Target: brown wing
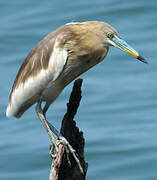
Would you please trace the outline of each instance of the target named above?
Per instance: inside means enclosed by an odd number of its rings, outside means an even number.
[[[63,25],[63,27],[55,31],[47,36],[37,44],[37,46],[33,49],[32,50],[24,61],[20,68],[15,80],[11,91],[7,108],[6,115],[9,117],[14,116],[19,117],[32,105],[39,99],[42,92],[46,86],[50,81],[54,80],[58,77],[64,66],[66,62],[67,56],[67,51],[60,47],[59,48],[58,36],[61,31],[64,27]]]

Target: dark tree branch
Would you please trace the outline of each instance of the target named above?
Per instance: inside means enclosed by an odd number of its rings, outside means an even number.
[[[68,141],[75,150],[79,159],[84,172],[84,175],[82,175],[75,160],[71,154],[69,155],[71,166],[69,164],[67,160],[67,156],[66,156],[64,147],[61,143],[59,146],[59,150],[55,159],[52,164],[50,174],[50,180],[84,180],[87,172],[88,165],[85,161],[84,156],[84,147],[85,141],[83,136],[83,132],[79,131],[79,129],[76,125],[76,123],[73,119],[76,113],[80,103],[81,97],[81,91],[82,79],[77,79],[74,83],[73,89],[70,96],[69,103],[67,103],[67,111],[62,121],[62,124],[60,132]]]

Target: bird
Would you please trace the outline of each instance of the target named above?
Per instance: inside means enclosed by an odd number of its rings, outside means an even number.
[[[49,107],[56,99],[65,87],[71,82],[83,73],[104,60],[108,53],[109,47],[113,46],[130,54],[135,58],[147,64],[148,62],[134,49],[125,41],[122,39],[118,33],[112,26],[105,22],[99,21],[88,21],[84,22],[74,22],[68,23],[58,28],[49,34],[45,37],[33,48],[25,59],[20,68],[15,79],[13,86],[10,93],[8,104],[6,112],[7,117],[13,117],[20,118],[26,110],[36,103],[36,111],[39,118],[43,124],[49,135],[52,143],[57,144],[52,134],[54,133],[60,140],[64,141],[65,144],[69,144],[66,140],[46,119],[46,113]],[[45,103],[42,109],[42,103]],[[57,150],[57,145],[55,147]]]

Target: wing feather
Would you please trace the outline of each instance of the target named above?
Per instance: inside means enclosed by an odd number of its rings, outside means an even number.
[[[51,41],[49,42],[49,46],[45,45],[45,46],[38,44],[30,53],[22,65],[18,73],[16,78],[10,95],[9,102],[7,108],[6,114],[9,118],[10,117],[14,116],[19,117],[33,104],[39,99],[42,92],[50,82],[56,80],[62,71],[66,62],[68,54],[66,50],[62,47],[59,46],[59,42],[56,38],[55,42]],[[45,61],[49,61],[46,68]]]

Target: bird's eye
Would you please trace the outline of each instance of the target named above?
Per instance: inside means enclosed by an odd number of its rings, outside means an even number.
[[[110,40],[111,39],[114,37],[114,34],[110,32],[108,34],[107,32],[107,36]]]

